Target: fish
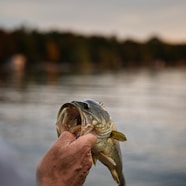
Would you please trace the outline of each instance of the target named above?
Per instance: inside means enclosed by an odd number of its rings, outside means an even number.
[[[57,116],[56,127],[58,138],[62,132],[66,130],[70,132],[76,136],[76,138],[89,133],[96,135],[97,139],[96,144],[92,147],[91,151],[93,162],[96,166],[96,161],[98,160],[106,166],[110,171],[113,178],[118,185],[119,186],[125,186],[126,184],[125,178],[123,173],[123,169],[122,156],[119,142],[128,140],[123,133],[116,130],[116,127],[110,115],[105,109],[105,107],[103,103],[92,100],[88,100],[84,101],[74,101],[63,104],[59,110]]]

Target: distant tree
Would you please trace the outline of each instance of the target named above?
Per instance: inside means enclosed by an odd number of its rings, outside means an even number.
[[[123,64],[126,67],[134,67],[139,65],[139,64],[142,60],[143,59],[141,51],[141,44],[135,41],[131,40],[127,40],[121,43],[121,45],[120,53],[121,53]]]
[[[59,61],[59,57],[60,55],[57,44],[52,40],[46,40],[45,43],[45,52],[46,60],[49,61]]]
[[[64,63],[69,65],[72,71],[83,72],[111,70],[116,70],[122,68],[131,67],[152,66],[154,62],[159,60],[164,62],[167,66],[176,66],[179,64],[186,65],[186,43],[178,44],[170,44],[163,41],[156,37],[151,38],[145,42],[140,42],[132,40],[118,40],[114,37],[106,37],[97,35],[89,36],[85,36],[70,32],[48,31],[50,32],[40,32],[36,30],[26,29],[25,27],[21,27],[13,31],[6,31],[0,28],[0,65],[6,62],[8,58],[15,54],[23,54],[26,58],[30,67],[39,65],[40,63],[52,61],[62,64]]]

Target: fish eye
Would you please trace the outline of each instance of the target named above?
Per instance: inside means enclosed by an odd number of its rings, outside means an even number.
[[[84,103],[83,104],[84,109],[86,109],[86,110],[90,108],[89,105],[90,104]]]

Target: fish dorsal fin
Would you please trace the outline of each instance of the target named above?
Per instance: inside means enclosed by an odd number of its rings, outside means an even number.
[[[104,110],[105,108],[105,107],[104,103],[100,101],[99,104]]]
[[[114,130],[114,131],[111,132],[111,136],[110,137],[119,141],[126,141],[127,140],[126,136],[122,133]]]

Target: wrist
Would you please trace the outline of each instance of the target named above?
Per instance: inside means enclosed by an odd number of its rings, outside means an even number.
[[[65,184],[63,178],[62,180],[62,176],[55,176],[54,172],[51,173],[49,170],[45,170],[44,168],[44,170],[40,167],[39,166],[36,172],[36,182],[37,184],[35,185],[40,186],[54,186],[52,185],[59,186],[66,186],[69,184]]]

